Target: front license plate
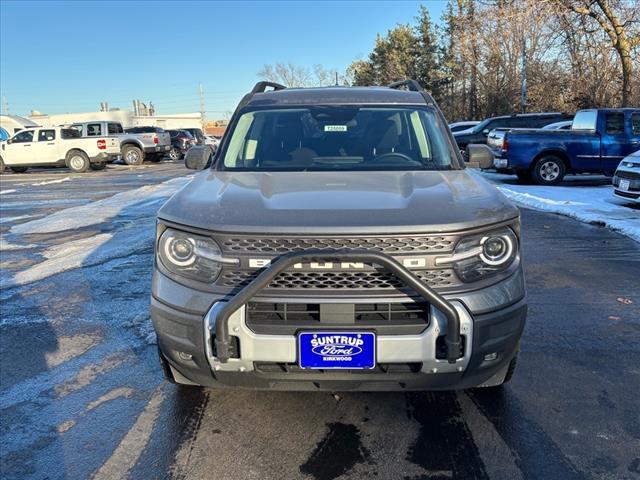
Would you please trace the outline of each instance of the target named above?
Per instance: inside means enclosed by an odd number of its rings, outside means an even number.
[[[374,332],[301,332],[298,339],[299,347],[299,363],[301,368],[320,369],[371,369],[375,367],[376,353],[376,341]]]
[[[627,191],[629,190],[630,182],[629,180],[625,179],[621,179],[619,185],[619,189],[622,190]]]

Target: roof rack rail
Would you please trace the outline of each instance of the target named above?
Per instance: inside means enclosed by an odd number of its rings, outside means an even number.
[[[248,104],[252,97],[256,94],[265,92],[267,88],[271,87],[274,91],[286,89],[287,87],[283,85],[274,82],[266,81],[261,81],[256,83],[250,92],[244,95],[235,110],[233,116],[241,109]]]
[[[420,92],[424,90],[420,84],[416,80],[410,79],[400,80],[402,81],[393,82],[386,87],[394,89],[399,89],[406,86],[408,90],[413,91]]]
[[[266,81],[257,82],[249,94],[261,93],[265,92],[268,87],[270,87],[274,90],[282,90],[288,88],[285,86],[274,82]]]
[[[410,91],[419,92],[425,101],[426,105],[435,105],[435,101],[429,92],[424,89],[420,84],[420,83],[413,79],[406,79],[401,81],[393,82],[386,87],[393,89],[399,89],[405,87]]]

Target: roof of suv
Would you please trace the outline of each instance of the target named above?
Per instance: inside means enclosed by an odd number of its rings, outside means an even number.
[[[251,106],[313,105],[363,104],[379,104],[418,105],[425,105],[426,101],[421,92],[394,89],[385,87],[341,87],[304,88],[289,88],[253,94],[247,104]]]

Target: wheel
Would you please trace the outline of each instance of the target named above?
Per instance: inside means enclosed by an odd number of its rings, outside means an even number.
[[[164,155],[163,153],[159,153],[154,155],[153,154],[150,158],[150,161],[156,163],[160,162],[164,157]]]
[[[67,166],[72,172],[76,173],[80,173],[84,172],[89,169],[90,163],[88,156],[84,152],[77,150],[67,153]]]
[[[102,162],[98,163],[92,163],[90,164],[90,168],[95,171],[97,171],[102,170],[106,168],[106,163]]]
[[[134,166],[141,165],[144,160],[144,152],[139,148],[135,146],[131,145],[125,145],[122,150],[122,156],[124,161],[127,165]]]
[[[531,183],[532,179],[530,170],[517,170],[516,173],[519,183],[521,183],[526,184]]]
[[[3,160],[1,156],[0,159],[0,174],[4,173],[5,169],[5,165]]]
[[[175,161],[180,159],[182,157],[182,153],[178,148],[174,147],[172,147],[168,154],[168,155],[170,159]]]
[[[566,172],[566,168],[564,162],[560,158],[550,155],[552,156],[545,156],[537,160],[533,166],[532,177],[535,182],[540,185],[556,185],[561,182]]]
[[[27,171],[28,169],[28,167],[10,167],[13,172],[16,173],[23,173]]]

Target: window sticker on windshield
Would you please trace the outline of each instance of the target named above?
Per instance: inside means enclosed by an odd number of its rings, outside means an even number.
[[[327,132],[346,132],[347,130],[347,126],[345,125],[325,125],[324,127],[324,131]]]

